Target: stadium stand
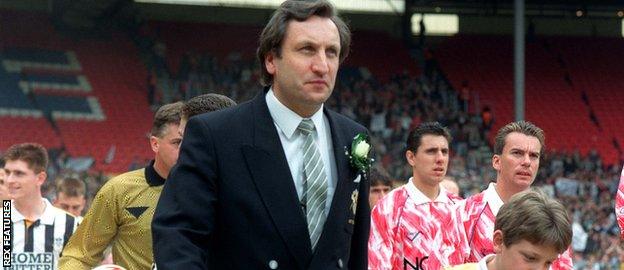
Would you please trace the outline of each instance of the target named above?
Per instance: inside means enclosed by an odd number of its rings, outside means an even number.
[[[107,40],[82,40],[78,42],[55,31],[47,15],[33,12],[14,12],[2,11],[0,38],[3,42],[1,80],[3,88],[0,109],[0,121],[13,129],[2,129],[2,150],[17,142],[32,141],[41,142],[47,147],[64,148],[72,156],[89,156],[95,159],[94,169],[114,173],[125,171],[135,156],[145,159],[149,158],[151,152],[145,135],[150,128],[151,111],[144,94],[145,69],[138,57],[137,49],[127,37],[119,32]]]
[[[593,108],[601,118],[611,119],[609,115],[614,115],[616,119],[621,119],[621,114],[615,114],[604,104],[596,103],[601,109],[587,106],[582,100],[582,91],[586,91],[590,97],[606,95],[619,84],[614,81],[602,82],[589,87],[586,82],[595,83],[602,73],[597,70],[570,71],[571,75],[566,76],[567,72],[566,67],[561,65],[561,61],[585,64],[587,58],[596,59],[592,64],[608,59],[600,59],[587,51],[576,51],[563,58],[558,57],[560,48],[548,45],[549,39],[545,38],[526,45],[526,119],[534,122],[544,129],[551,139],[547,143],[551,149],[571,151],[578,148],[583,155],[596,148],[607,164],[613,164],[619,161],[619,155],[614,149],[612,141],[614,134],[598,127],[590,118],[590,112]],[[458,35],[450,38],[439,47],[436,52],[440,65],[455,89],[460,89],[463,81],[469,81],[473,94],[477,94],[481,105],[487,105],[492,109],[496,118],[493,130],[513,120],[514,111],[513,72],[513,50],[511,37]],[[572,48],[579,45],[573,41],[555,43],[560,46]],[[578,86],[568,81],[571,76],[579,80]],[[609,71],[601,70],[608,75]],[[618,99],[605,99],[613,101]]]

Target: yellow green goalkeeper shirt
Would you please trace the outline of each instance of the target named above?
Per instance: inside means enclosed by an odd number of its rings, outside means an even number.
[[[76,231],[72,236],[62,252],[62,256],[59,261],[59,270],[68,270],[91,269],[102,261],[104,249],[111,243],[114,263],[129,269],[150,269],[153,262],[151,224],[154,213],[165,179],[158,175],[154,169],[152,161],[148,167],[119,175],[109,180],[96,195],[90,208]]]

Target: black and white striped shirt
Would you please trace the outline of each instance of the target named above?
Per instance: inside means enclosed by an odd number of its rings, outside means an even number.
[[[12,269],[57,269],[58,261],[59,257],[64,246],[66,244],[78,225],[78,219],[64,211],[53,206],[47,199],[43,199],[45,205],[45,209],[41,217],[37,220],[29,227],[26,226],[24,216],[15,208],[13,202],[11,211],[12,231]]]

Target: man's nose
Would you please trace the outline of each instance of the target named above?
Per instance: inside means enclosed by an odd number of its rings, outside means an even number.
[[[324,51],[319,51],[319,52],[314,58],[312,64],[312,71],[318,74],[324,74],[328,72],[329,70],[329,65],[327,57]]]

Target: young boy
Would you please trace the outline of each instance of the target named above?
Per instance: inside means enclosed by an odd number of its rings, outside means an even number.
[[[496,217],[493,241],[495,254],[487,255],[477,263],[470,263],[448,268],[448,270],[509,270],[548,269],[554,260],[570,246],[572,237],[572,231],[570,219],[564,206],[556,200],[547,197],[544,193],[534,190],[528,190],[512,196],[510,200],[501,207]]]
[[[392,182],[390,178],[386,173],[382,172],[376,168],[371,168],[370,175],[370,190],[369,201],[370,209],[373,209],[377,202],[381,199],[392,190]]]

